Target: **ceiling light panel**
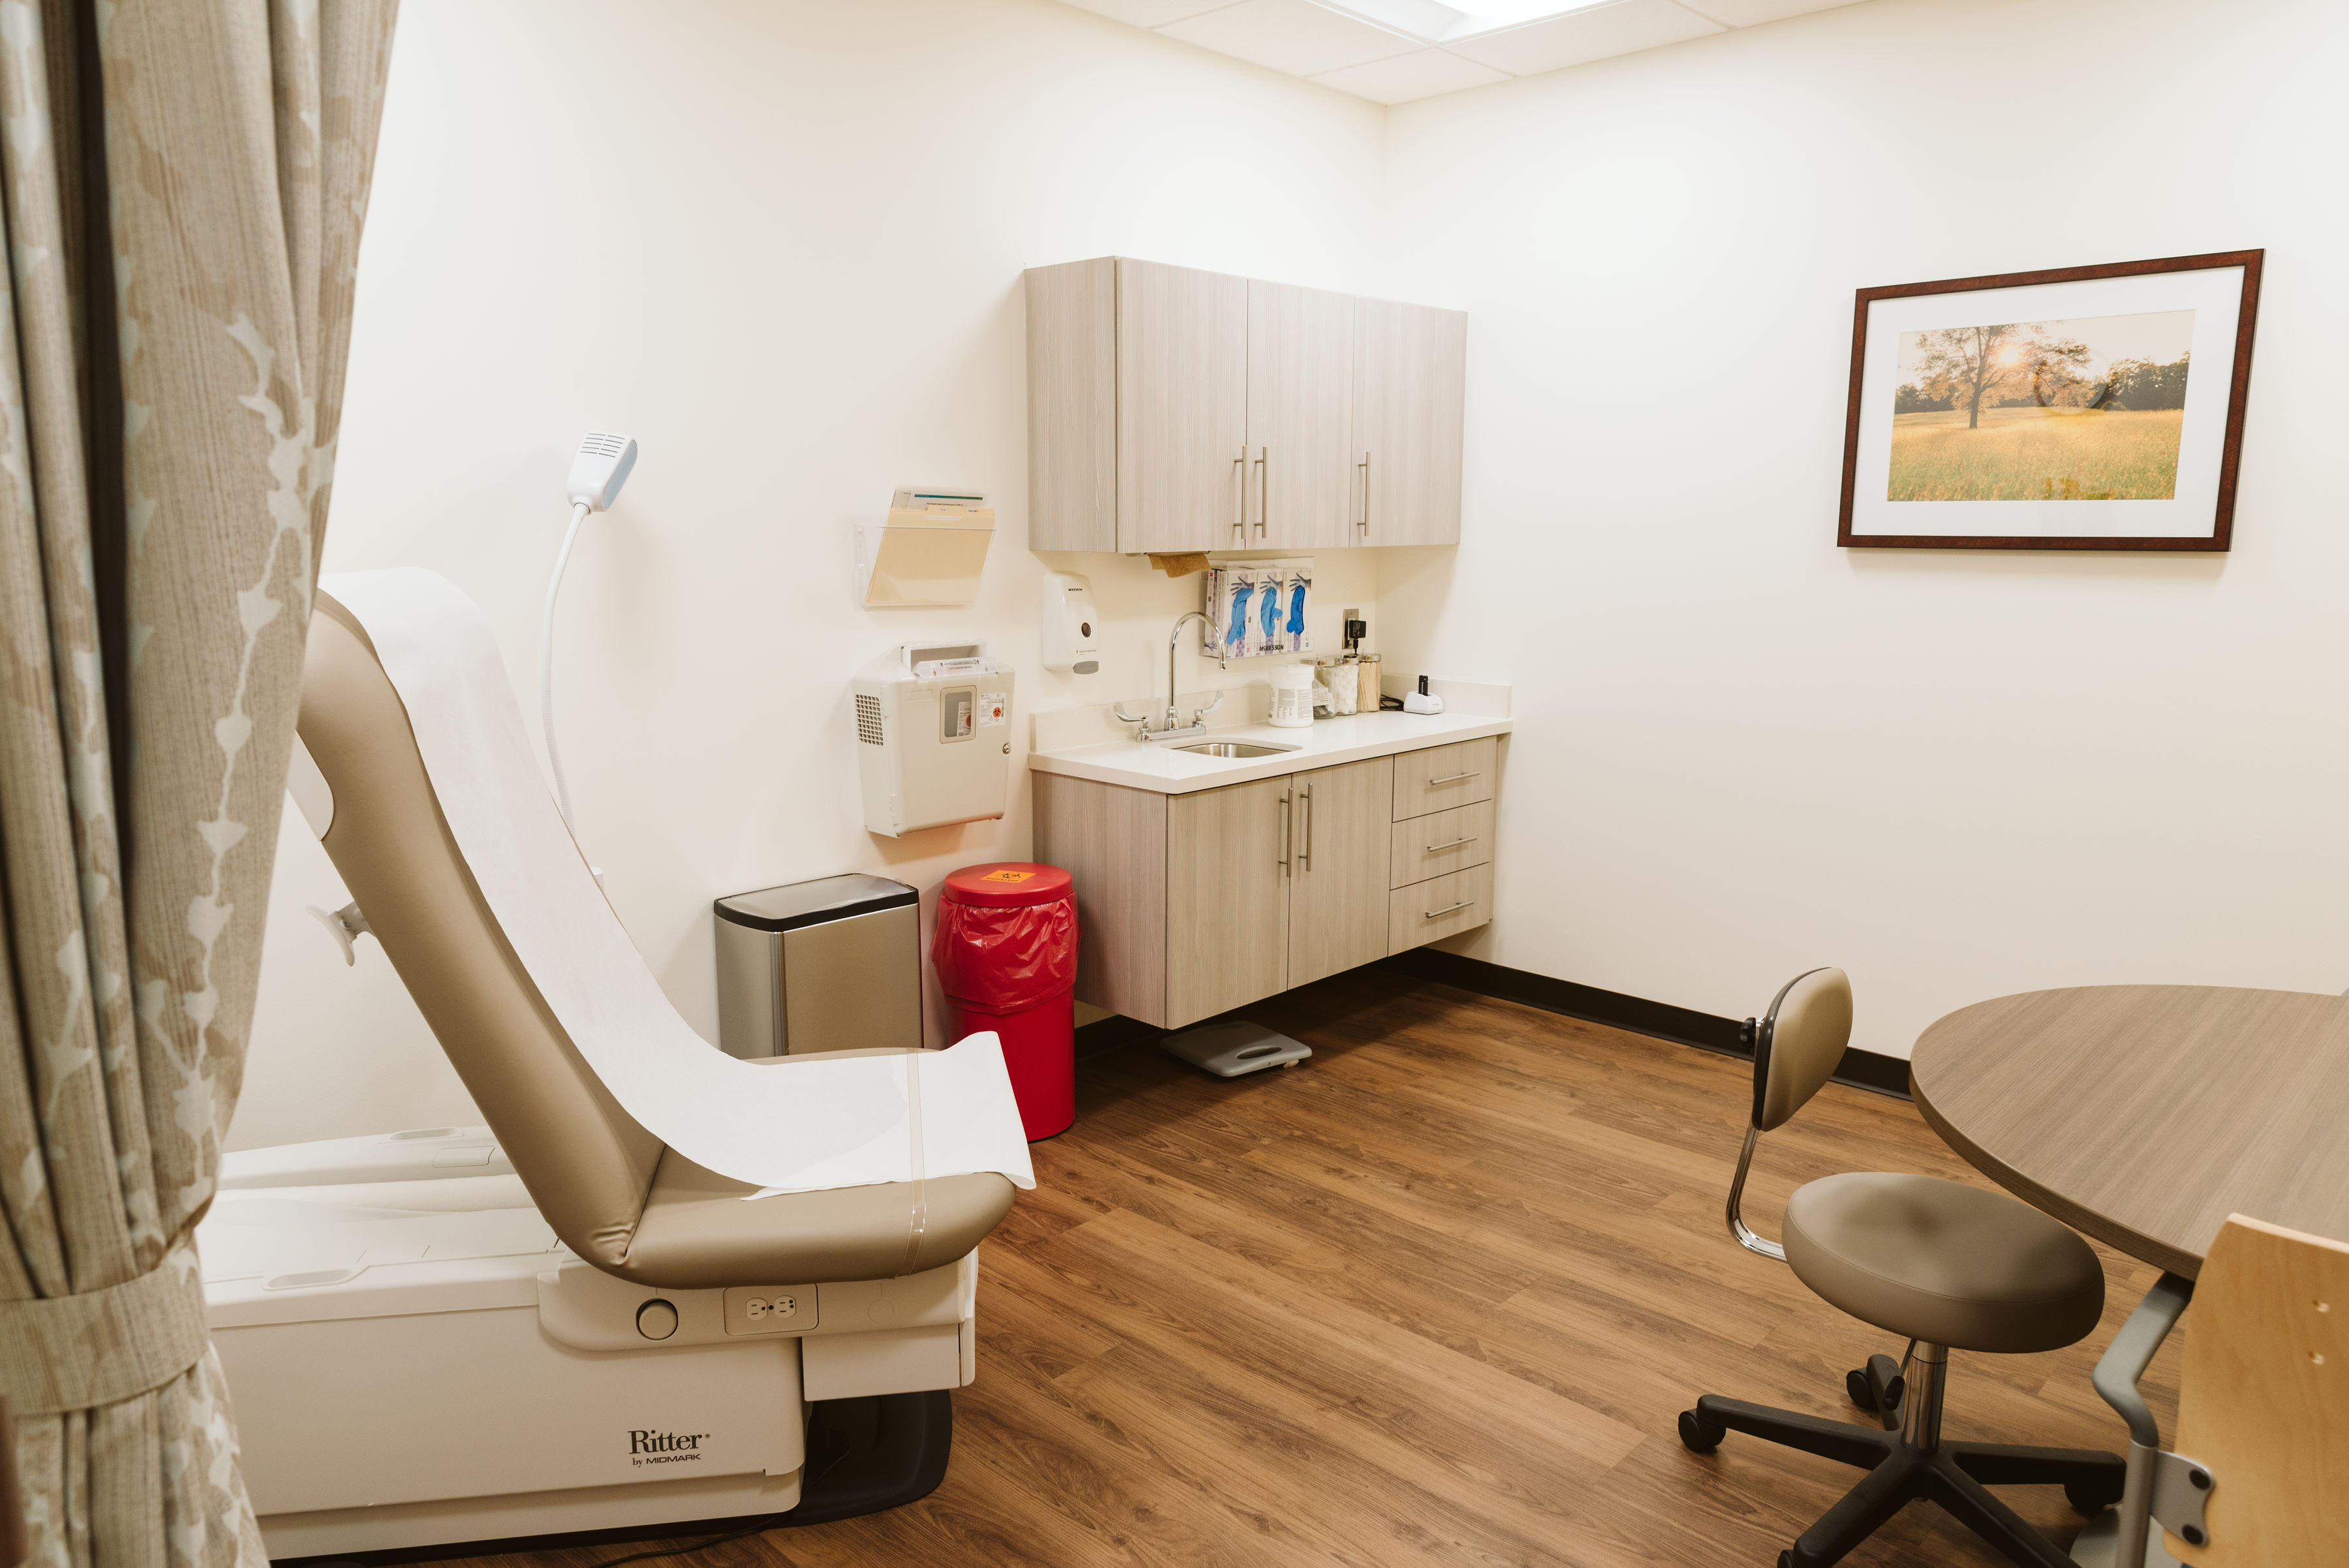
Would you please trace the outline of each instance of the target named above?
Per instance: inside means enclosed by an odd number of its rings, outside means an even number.
[[[1329,73],[1314,78],[1318,82],[1383,104],[1394,105],[1452,91],[1509,80],[1507,74],[1438,49],[1431,48]]]
[[[1544,72],[1721,32],[1726,29],[1671,0],[1616,0],[1552,18],[1461,39],[1446,45],[1450,52],[1516,76]]]
[[[1695,8],[1712,18],[1736,28],[1840,7],[1859,2],[1856,0],[1689,0]]]
[[[1305,0],[1246,0],[1156,29],[1164,35],[1289,74],[1314,76],[1407,53],[1419,47],[1415,40]]]
[[[1154,28],[1227,5],[1230,0],[1066,0],[1070,4],[1112,19],[1145,28]]]

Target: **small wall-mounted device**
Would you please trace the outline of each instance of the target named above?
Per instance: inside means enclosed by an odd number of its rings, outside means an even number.
[[[1044,666],[1051,670],[1083,675],[1096,673],[1100,668],[1098,621],[1088,578],[1079,574],[1053,572],[1044,575],[1041,590],[1041,635]]]
[[[864,669],[851,684],[865,826],[869,831],[892,837],[934,826],[1003,816],[1009,764],[1014,671],[993,660],[979,639],[902,644]]]

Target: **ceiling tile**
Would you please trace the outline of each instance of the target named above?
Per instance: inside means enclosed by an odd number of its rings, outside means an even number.
[[[1448,51],[1517,76],[1539,73],[1720,32],[1724,29],[1671,0],[1617,0],[1560,16],[1447,43]]]
[[[1852,5],[1859,0],[1687,0],[1692,8],[1714,20],[1733,27],[1750,26]]]
[[[1064,0],[1068,4],[1123,22],[1147,28],[1154,28],[1228,5],[1232,0]]]
[[[1397,104],[1447,92],[1511,79],[1503,72],[1432,47],[1414,53],[1330,72],[1312,78],[1319,83],[1384,104]]]
[[[1418,47],[1416,41],[1304,0],[1245,0],[1161,28],[1160,33],[1292,75],[1312,76],[1408,52]]]

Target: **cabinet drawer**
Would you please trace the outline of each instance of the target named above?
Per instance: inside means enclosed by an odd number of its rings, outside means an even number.
[[[1427,879],[1488,863],[1493,857],[1494,803],[1489,800],[1392,825],[1390,888],[1404,888]]]
[[[1492,867],[1487,864],[1392,891],[1390,896],[1389,951],[1395,954],[1486,923],[1492,919]]]
[[[1455,807],[1489,801],[1494,797],[1497,755],[1497,736],[1400,753],[1395,759],[1393,819],[1401,821]]]

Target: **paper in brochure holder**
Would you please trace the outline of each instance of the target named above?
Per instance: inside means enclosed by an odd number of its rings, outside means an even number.
[[[574,1046],[626,1111],[672,1149],[720,1175],[761,1188],[761,1196],[991,1171],[1032,1189],[1033,1168],[997,1035],[978,1033],[944,1051],[843,1059],[793,1056],[762,1064],[729,1056],[694,1033],[670,1004],[614,913],[552,803],[486,618],[458,588],[434,573],[412,568],[333,576],[320,585],[360,620],[403,704],[448,827],[513,950]],[[836,1050],[867,1044],[843,1038]]]
[[[899,490],[884,523],[856,525],[856,581],[860,603],[866,608],[968,606],[976,594],[994,526],[995,514],[979,494]]]

